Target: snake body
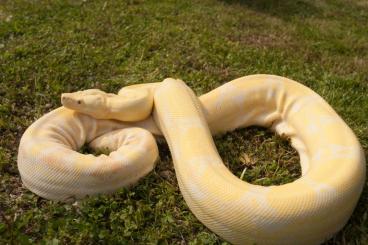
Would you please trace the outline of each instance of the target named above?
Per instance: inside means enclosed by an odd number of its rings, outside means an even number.
[[[18,156],[18,167],[25,186],[38,195],[49,199],[65,201],[76,200],[92,194],[111,192],[120,187],[132,184],[152,170],[159,151],[151,133],[164,136],[170,148],[180,189],[189,208],[203,224],[229,242],[236,244],[318,244],[329,238],[346,224],[358,200],[365,182],[365,162],[363,150],[353,132],[327,103],[312,90],[290,79],[271,75],[251,75],[231,81],[198,98],[181,80],[167,79],[160,83],[125,87],[117,95],[105,94],[96,90],[78,94],[65,94],[63,104],[71,109],[61,107],[43,116],[28,128],[21,139]],[[249,184],[237,178],[223,164],[212,139],[212,134],[230,131],[252,125],[270,127],[278,133],[290,137],[292,145],[299,153],[303,176],[293,182],[285,185],[265,187]],[[95,149],[104,147],[113,151],[108,155],[84,155],[75,151],[87,142]]]

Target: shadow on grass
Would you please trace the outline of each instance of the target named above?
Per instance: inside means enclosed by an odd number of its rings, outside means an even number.
[[[253,10],[274,16],[282,19],[287,20],[293,17],[297,17],[304,18],[312,16],[316,16],[320,15],[322,11],[319,9],[309,1],[297,0],[238,0],[221,0],[228,4],[237,4],[244,5],[248,8]]]

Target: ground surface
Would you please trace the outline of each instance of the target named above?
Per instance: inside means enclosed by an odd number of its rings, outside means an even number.
[[[178,189],[169,152],[165,143],[160,143],[161,159],[155,170],[132,189],[118,191],[115,195],[91,198],[77,205],[64,205],[39,198],[22,187],[16,164],[17,147],[22,133],[37,118],[60,105],[59,93],[94,87],[113,92],[128,84],[160,81],[169,76],[183,79],[199,94],[209,91],[225,82],[244,75],[259,73],[270,73],[285,76],[304,83],[320,94],[332,105],[358,136],[367,154],[368,148],[368,1],[297,0],[219,1],[166,1],[159,3],[155,1],[0,1],[0,244],[25,244],[29,243],[58,244],[126,243],[131,244],[225,244],[222,240],[203,226],[188,209]],[[251,128],[216,137],[216,143],[223,159],[235,174],[252,183],[266,185],[288,183],[299,176],[298,156],[285,140],[263,129]],[[367,186],[349,223],[327,244],[368,244],[368,190]]]

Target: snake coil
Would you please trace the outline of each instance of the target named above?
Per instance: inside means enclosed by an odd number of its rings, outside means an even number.
[[[252,75],[233,80],[198,98],[181,80],[165,79],[162,83],[135,85],[123,88],[118,95],[107,94],[97,89],[62,95],[63,106],[50,112],[33,123],[22,136],[18,153],[18,166],[24,185],[36,194],[48,199],[64,201],[71,201],[98,193],[107,193],[136,182],[152,170],[158,155],[158,150],[153,135],[163,135],[169,145],[180,189],[189,208],[202,223],[229,242],[237,244],[318,244],[329,238],[346,224],[356,205],[365,182],[365,162],[363,150],[353,132],[327,103],[312,90],[290,79],[271,75]],[[299,152],[302,176],[294,182],[285,185],[265,187],[249,184],[235,177],[223,164],[214,144],[211,134],[230,131],[252,125],[271,127],[279,134],[283,134],[290,138],[292,146]],[[94,149],[107,148],[113,151],[108,155],[93,156],[80,154],[76,151],[86,142]]]

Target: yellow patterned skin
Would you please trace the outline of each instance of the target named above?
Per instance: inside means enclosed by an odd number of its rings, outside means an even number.
[[[61,107],[45,115],[29,127],[21,139],[18,156],[18,167],[25,186],[35,193],[48,199],[68,201],[82,198],[87,195],[112,191],[135,182],[153,168],[158,150],[151,133],[164,136],[170,148],[180,189],[190,209],[203,224],[223,238],[234,244],[318,244],[329,238],[346,224],[358,200],[365,182],[365,161],[363,151],[353,132],[327,103],[318,95],[308,88],[294,81],[282,77],[270,75],[251,75],[234,80],[198,98],[181,80],[166,79],[160,83],[125,87],[118,94],[125,99],[147,98],[146,107],[153,105],[153,110],[138,116],[141,121],[126,123],[115,120],[95,119],[89,115],[98,114],[115,119],[124,113],[125,103],[116,102],[115,111],[105,108],[112,104],[86,99],[84,108],[77,108],[73,103],[85,97],[83,93],[65,95],[64,104],[74,110]],[[216,149],[211,134],[229,131],[252,125],[270,127],[278,133],[291,137],[292,146],[299,152],[302,169],[302,177],[291,183],[279,186],[264,187],[250,184],[240,180],[225,167]],[[86,142],[94,148],[106,147],[113,151],[109,156],[103,155],[96,157],[75,152]],[[94,110],[85,109],[94,105]],[[73,110],[83,111],[83,114]]]

